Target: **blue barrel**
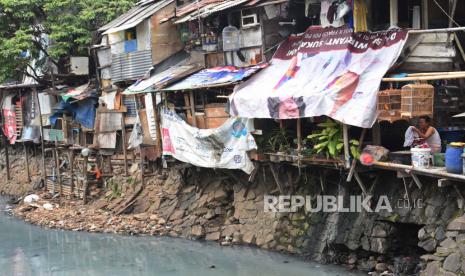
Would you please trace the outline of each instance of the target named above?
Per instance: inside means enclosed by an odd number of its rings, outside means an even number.
[[[448,144],[447,149],[445,155],[445,163],[447,172],[457,174],[462,174],[463,172],[463,160],[461,156],[463,153],[463,147],[456,147],[449,145]]]

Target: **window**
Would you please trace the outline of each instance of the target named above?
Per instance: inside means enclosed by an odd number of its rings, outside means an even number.
[[[137,33],[136,28],[132,28],[124,31],[124,48],[126,53],[133,52],[137,51]]]

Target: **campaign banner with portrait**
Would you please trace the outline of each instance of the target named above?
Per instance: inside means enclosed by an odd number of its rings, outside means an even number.
[[[231,96],[231,114],[237,116],[245,118],[262,118],[289,119],[320,116],[325,115],[343,123],[360,127],[369,128],[373,125],[377,117],[377,95],[382,78],[399,57],[408,35],[407,30],[395,29],[381,32],[369,33],[356,33],[348,27],[334,28],[319,28],[310,28],[301,35],[291,36],[279,46],[269,66],[256,74],[247,81],[236,86],[234,92]]]

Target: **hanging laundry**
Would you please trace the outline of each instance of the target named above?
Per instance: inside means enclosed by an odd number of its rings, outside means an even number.
[[[353,8],[354,26],[353,25],[355,33],[356,32],[366,32],[368,31],[367,22],[367,17],[368,11],[367,7],[366,2],[365,0],[354,0],[353,4],[354,10]]]
[[[321,0],[321,11],[320,16],[321,26],[325,28],[328,27],[342,27],[345,23],[343,16],[351,9],[347,10],[347,5],[346,1],[336,0]],[[338,14],[338,8],[341,4],[345,4],[341,8]]]

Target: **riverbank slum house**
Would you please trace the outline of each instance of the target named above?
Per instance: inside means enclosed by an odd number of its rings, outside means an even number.
[[[37,93],[29,101],[23,96],[9,96],[10,87],[3,87],[3,126],[5,137],[14,142],[27,119],[7,111],[22,105],[37,106],[39,121],[42,144],[53,145],[48,150],[55,161],[51,167],[44,168],[44,180],[50,190],[80,194],[85,200],[88,185],[112,175],[112,165],[123,164],[127,176],[130,164],[139,164],[143,178],[153,176],[157,167],[166,167],[178,162],[203,167],[241,170],[250,175],[249,181],[253,181],[259,167],[270,166],[278,188],[283,192],[285,188],[280,178],[280,163],[298,167],[317,166],[344,172],[349,182],[354,178],[364,194],[368,193],[366,174],[379,169],[396,171],[400,177],[409,178],[421,189],[422,184],[417,175],[424,175],[440,180],[465,181],[462,171],[443,167],[444,153],[436,153],[434,166],[424,164],[412,166],[410,145],[404,145],[405,134],[412,120],[424,115],[431,117],[443,141],[442,152],[451,147],[449,143],[465,141],[465,121],[459,115],[465,111],[464,92],[464,5],[463,1],[429,0],[304,0],[241,0],[231,1],[204,0],[194,1],[169,0],[153,1],[139,1],[132,9],[99,29],[101,43],[92,46],[97,70],[95,81],[70,88],[58,86],[26,88]],[[366,145],[371,159],[367,167],[357,161]],[[454,162],[462,162],[460,155],[455,154]],[[460,144],[454,144],[458,152],[464,149]],[[47,156],[47,147],[41,149]]]

